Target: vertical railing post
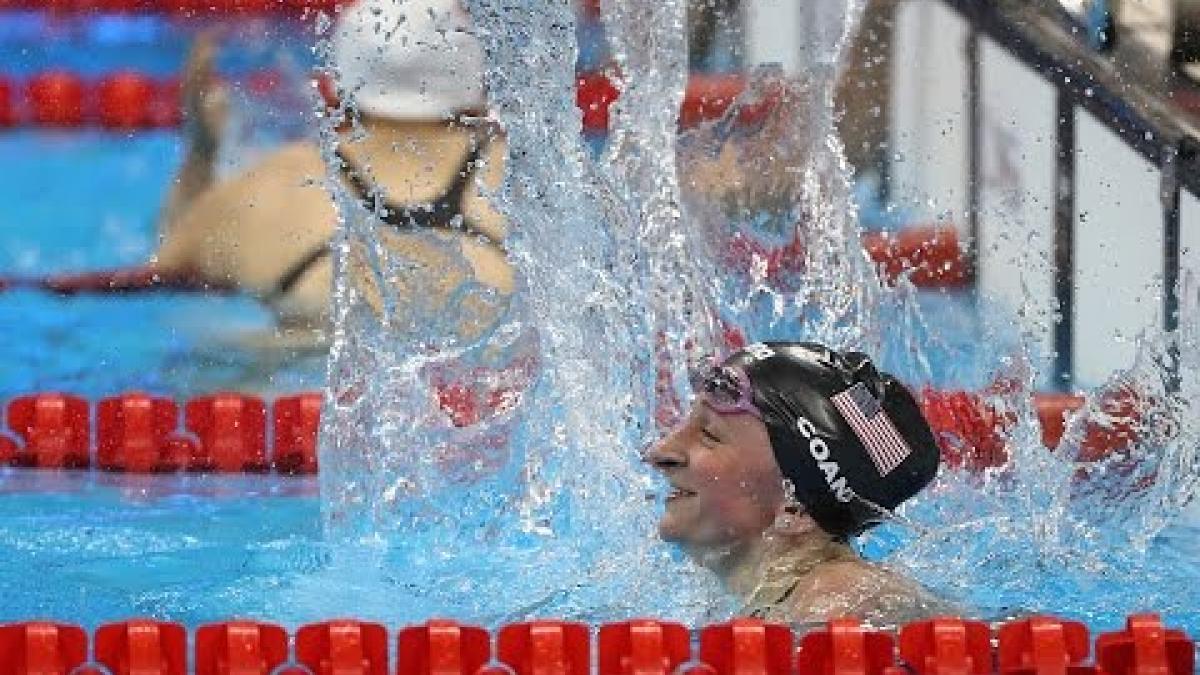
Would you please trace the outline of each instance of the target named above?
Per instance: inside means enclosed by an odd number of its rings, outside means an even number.
[[[978,27],[972,21],[965,45],[967,65],[967,102],[968,128],[967,224],[968,234],[964,254],[970,269],[976,269],[979,261],[978,251],[980,231],[979,212],[981,201],[980,197],[982,134],[982,92],[980,46],[980,37]]]
[[[1054,330],[1054,379],[1057,386],[1067,391],[1073,383],[1074,291],[1074,240],[1076,187],[1075,182],[1075,108],[1068,92],[1059,87],[1056,106],[1057,123],[1056,128],[1054,235],[1055,296],[1058,318]]]
[[[1163,148],[1162,178],[1160,185],[1160,196],[1164,234],[1163,277],[1163,329],[1170,334],[1178,332],[1181,319],[1181,283],[1182,263],[1181,208],[1180,204],[1183,172],[1195,171],[1196,154],[1194,144],[1185,140]],[[1177,391],[1180,385],[1179,366],[1179,339],[1169,340],[1168,364],[1171,369],[1168,383],[1171,391]]]
[[[1160,200],[1162,211],[1163,240],[1164,244],[1162,277],[1163,281],[1163,329],[1169,333],[1176,331],[1179,326],[1179,286],[1181,257],[1180,244],[1180,188],[1178,175],[1180,159],[1180,148],[1168,146],[1163,148],[1163,160],[1160,185]],[[1177,354],[1171,353],[1171,367],[1176,368]]]

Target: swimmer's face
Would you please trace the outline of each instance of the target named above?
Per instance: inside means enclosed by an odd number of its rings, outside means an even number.
[[[671,434],[647,452],[646,459],[671,483],[664,514],[659,524],[659,534],[665,540],[679,543],[696,554],[732,548],[757,538],[771,525],[784,498],[782,476],[773,456],[766,426],[752,414],[719,414],[700,397],[688,416]]]

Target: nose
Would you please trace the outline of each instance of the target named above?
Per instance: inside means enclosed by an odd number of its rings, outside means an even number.
[[[643,453],[643,461],[649,464],[661,472],[665,472],[686,466],[687,460],[684,444],[680,442],[679,432],[673,432],[657,442],[649,446]]]

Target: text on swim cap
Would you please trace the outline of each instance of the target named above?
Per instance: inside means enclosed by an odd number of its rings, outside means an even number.
[[[761,360],[775,356],[775,352],[772,348],[764,343],[759,342],[748,345],[744,350],[751,362]]]
[[[808,442],[808,451],[823,474],[830,490],[840,502],[848,503],[853,499],[854,495],[841,472],[841,467],[837,462],[832,460],[829,446],[824,439],[817,435],[817,431],[811,420],[799,415],[796,422],[796,429]]]

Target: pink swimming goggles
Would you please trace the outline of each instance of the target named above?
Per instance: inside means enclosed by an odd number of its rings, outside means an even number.
[[[763,414],[754,402],[754,389],[746,373],[735,367],[714,364],[705,368],[694,371],[689,376],[690,384],[697,395],[701,396],[718,414],[750,414],[763,420]]]

